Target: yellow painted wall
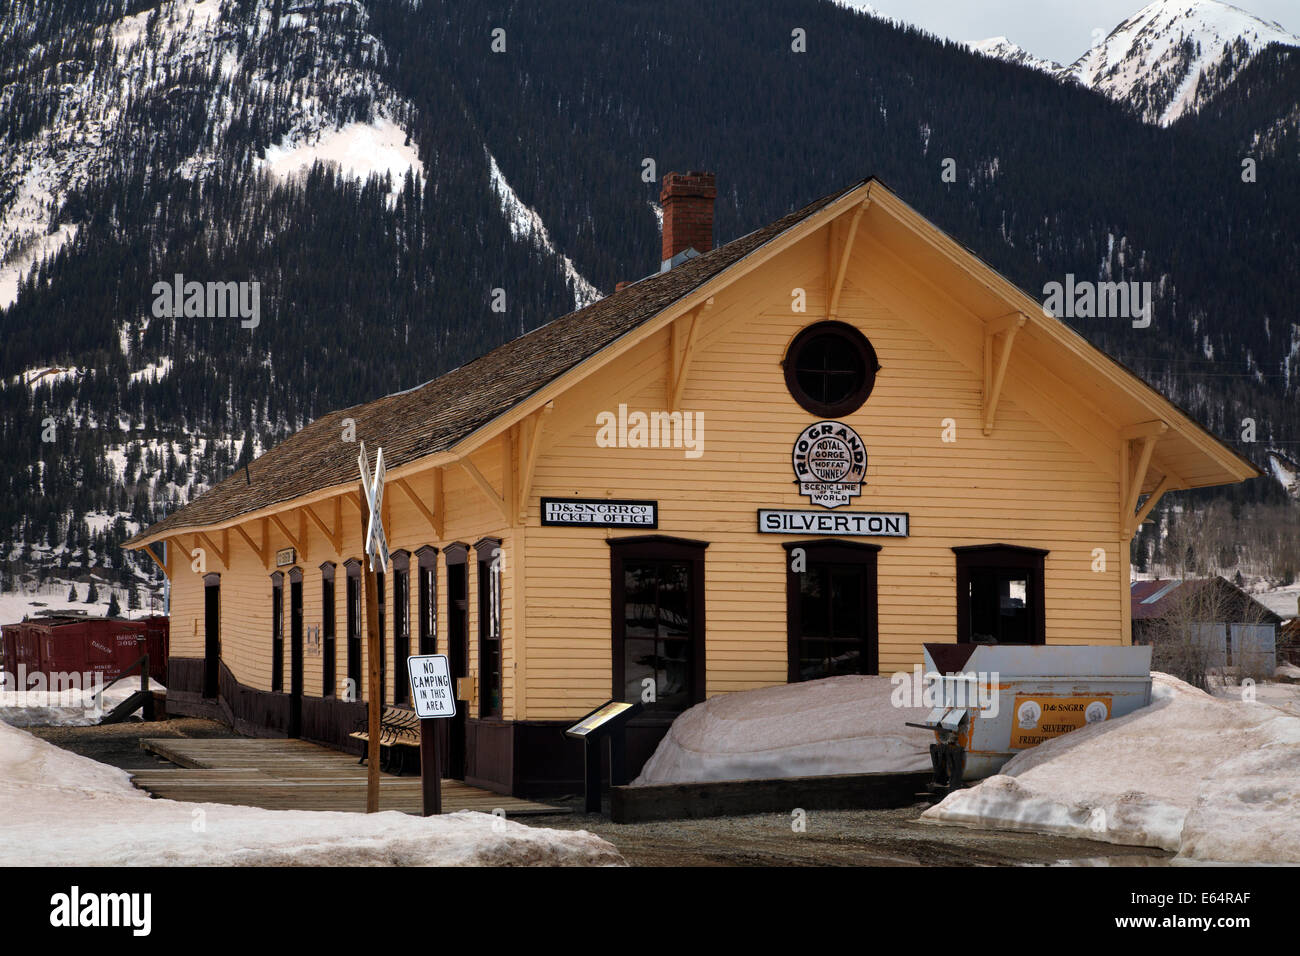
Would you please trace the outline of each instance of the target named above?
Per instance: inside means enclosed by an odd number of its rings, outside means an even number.
[[[909,512],[911,537],[863,539],[882,546],[878,561],[880,668],[883,673],[920,663],[922,642],[956,640],[955,545],[1002,543],[1049,549],[1044,577],[1048,643],[1122,643],[1121,595],[1127,600],[1127,552],[1118,539],[1118,470],[1106,470],[1071,445],[1017,399],[1017,387],[1009,380],[992,436],[982,435],[982,326],[969,314],[924,315],[909,303],[920,296],[877,273],[866,256],[854,257],[838,317],[865,332],[884,367],[865,406],[842,419],[859,431],[869,452],[867,484],[849,509]],[[711,695],[785,682],[787,667],[784,542],[799,538],[756,533],[757,508],[814,509],[792,483],[791,446],[801,430],[818,419],[798,406],[786,390],[780,362],[793,335],[826,315],[825,240],[814,236],[719,295],[705,319],[683,399],[684,410],[704,414],[704,455],[692,461],[679,450],[598,448],[596,415],[603,410],[665,410],[669,336],[665,331],[638,347],[629,357],[556,400],[530,501],[529,526],[537,525],[539,496],[645,498],[659,501],[659,534],[710,541],[706,554],[707,693]],[[609,537],[637,532],[538,527],[527,536],[527,712],[530,719],[571,718],[597,705],[611,694]],[[927,333],[944,325],[968,324],[972,354],[953,354]],[[807,313],[792,313],[792,289],[807,292]],[[1107,571],[1093,572],[1093,548],[1106,549]],[[956,422],[957,441],[941,440],[945,418]]]

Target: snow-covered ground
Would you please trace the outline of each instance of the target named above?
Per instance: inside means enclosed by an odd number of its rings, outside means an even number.
[[[105,583],[97,584],[98,595],[96,603],[85,603],[84,599],[88,590],[88,584],[76,584],[78,600],[68,601],[70,584],[65,581],[56,581],[35,589],[0,592],[0,624],[17,623],[28,617],[36,617],[39,611],[81,612],[90,617],[107,615],[111,590],[117,595],[122,616],[132,618],[144,617],[157,613],[162,613],[161,602],[151,598],[147,587],[142,585],[139,591],[144,608],[127,611],[128,593],[124,589],[110,589]],[[151,610],[151,602],[155,605]]]
[[[85,374],[87,370],[83,368],[71,367],[44,366],[23,371],[13,381],[20,381],[34,390],[43,385],[52,385],[65,380],[70,380],[78,378]]]
[[[934,737],[929,731],[904,726],[906,721],[923,721],[929,709],[892,706],[891,697],[894,686],[888,676],[843,676],[717,696],[696,705],[677,718],[633,785],[790,777],[854,773],[921,771],[932,769],[928,748]]]
[[[1177,860],[1300,864],[1300,716],[1261,701],[1247,702],[1215,698],[1167,675],[1153,674],[1153,704],[1124,717],[1090,725],[1026,751],[1005,764],[1001,773],[950,795],[921,817],[930,823],[1021,830],[1086,838],[1113,843],[1160,847],[1177,852]]]
[[[54,232],[42,234],[29,229],[25,247],[4,258],[0,268],[0,308],[6,308],[16,300],[20,282],[30,271],[33,266],[44,259],[52,256],[66,243],[76,237],[77,229],[76,225],[61,225]]]
[[[1237,683],[1223,683],[1212,681],[1211,692],[1214,697],[1222,700],[1248,702],[1253,701],[1271,705],[1300,718],[1300,686],[1289,681],[1295,677],[1300,677],[1300,669],[1290,665],[1284,665],[1277,668],[1277,680],[1243,686]]]
[[[169,356],[162,356],[155,362],[146,364],[140,369],[131,373],[129,377],[131,382],[155,382],[160,381],[170,373],[174,364],[173,359]]]
[[[559,259],[574,298],[574,309],[580,309],[600,299],[602,294],[579,273],[572,260],[557,250],[540,215],[520,199],[508,182],[491,153],[484,150],[488,160],[491,185],[509,225],[512,237],[519,241],[528,241],[541,250]]]
[[[267,149],[259,164],[278,178],[285,179],[302,173],[318,162],[337,165],[348,176],[362,179],[387,174],[391,177],[394,198],[400,193],[404,178],[410,169],[418,180],[424,181],[424,168],[414,144],[410,142],[404,130],[390,119],[379,117],[371,123],[352,122],[339,128],[315,131],[306,137],[285,140]]]
[[[1300,581],[1293,584],[1252,593],[1253,598],[1280,616],[1284,621],[1300,616]]]
[[[139,675],[135,674],[105,689],[96,701],[96,688],[34,691],[0,690],[0,721],[15,727],[58,726],[89,726],[99,723],[103,716],[139,689]],[[164,690],[163,685],[151,680],[150,687],[154,690]]]
[[[213,865],[621,865],[623,860],[611,844],[588,832],[534,828],[486,814],[466,812],[423,818],[393,811],[374,814],[301,811],[287,811],[154,799],[131,785],[128,773],[58,748],[17,728],[0,725],[0,865],[96,866]]]
[[[1269,451],[1269,458],[1270,471],[1273,476],[1292,497],[1300,498],[1300,466],[1286,457],[1274,451]]]

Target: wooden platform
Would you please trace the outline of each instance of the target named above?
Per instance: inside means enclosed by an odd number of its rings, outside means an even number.
[[[296,739],[210,739],[142,738],[141,746],[183,769],[145,769],[132,773],[133,784],[154,796],[187,802],[211,802],[276,809],[359,811],[365,810],[367,771],[354,756]],[[443,813],[473,810],[489,813],[500,807],[509,817],[569,813],[568,809],[515,798],[470,786],[458,780],[443,780]],[[418,814],[421,810],[421,783],[418,776],[380,775],[380,809]]]

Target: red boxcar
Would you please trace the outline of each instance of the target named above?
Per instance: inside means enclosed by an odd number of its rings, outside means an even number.
[[[102,674],[106,682],[120,675],[147,650],[150,656],[150,677],[165,686],[168,642],[168,618],[158,616],[133,621],[105,618],[87,618],[66,616],[35,619],[3,627],[3,660],[6,671],[16,675],[23,669],[28,674],[40,672],[48,676],[55,673]]]

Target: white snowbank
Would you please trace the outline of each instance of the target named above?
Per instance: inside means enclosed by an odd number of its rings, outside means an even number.
[[[133,787],[126,772],[60,749],[25,732],[0,723],[0,865],[620,865],[624,860],[609,843],[585,831],[562,831],[528,827],[487,814],[466,811],[428,819],[393,811],[371,814],[331,812],[285,811],[154,799]]]
[[[1300,861],[1300,719],[1265,703],[1218,700],[1168,675],[1153,673],[1153,704],[1123,717],[1086,726],[1014,757],[997,775],[952,794],[921,817],[932,823],[1024,830],[1175,850],[1180,859],[1272,863]]]
[[[102,699],[97,706],[94,697],[94,688],[80,689],[30,691],[12,690],[0,691],[0,721],[15,727],[56,726],[87,726],[99,723],[103,716],[139,689],[139,677],[137,673],[103,690]],[[163,685],[151,679],[150,686],[152,690],[164,690]]]
[[[927,708],[898,708],[890,702],[894,686],[888,676],[843,676],[716,696],[679,715],[633,785],[812,776],[851,773],[921,771],[932,769],[928,749],[934,738],[929,731],[906,727],[904,722],[924,720]]]

